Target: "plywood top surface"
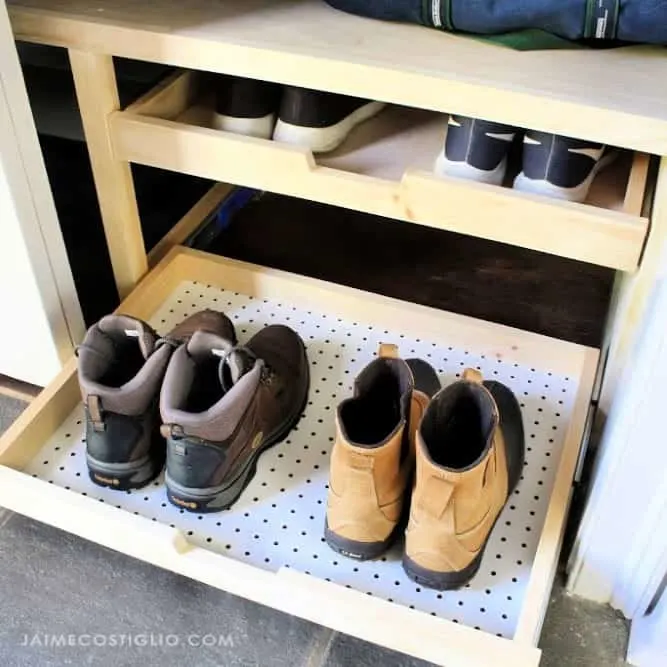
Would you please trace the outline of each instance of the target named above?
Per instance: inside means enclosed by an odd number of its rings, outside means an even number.
[[[320,0],[96,0],[10,0],[9,8],[18,38],[188,67],[227,72],[368,97],[414,106],[466,114],[598,140],[667,155],[667,49],[655,47],[630,47],[619,49],[521,52],[414,25],[404,25],[366,19],[336,11]]]

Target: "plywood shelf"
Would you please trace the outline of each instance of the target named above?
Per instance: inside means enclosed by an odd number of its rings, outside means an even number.
[[[170,77],[129,108],[112,115],[109,126],[114,153],[118,159],[293,196],[514,245],[621,270],[634,270],[639,262],[649,223],[641,214],[648,173],[648,155],[628,154],[598,176],[586,204],[569,203],[523,193],[511,189],[436,176],[432,171],[435,158],[442,149],[446,128],[445,114],[393,105],[354,131],[342,147],[332,154],[314,156],[308,149],[212,130],[213,106],[209,100],[207,78],[193,72],[180,72]]]
[[[119,310],[148,320],[163,332],[191,311],[207,307],[225,309],[243,340],[267,323],[281,321],[295,328],[306,342],[311,366],[311,392],[299,430],[261,458],[257,475],[235,506],[221,514],[202,516],[183,513],[166,502],[161,479],[137,492],[120,493],[93,485],[86,476],[83,419],[74,359],[0,440],[0,502],[3,506],[132,556],[255,601],[446,667],[475,667],[493,662],[501,667],[536,667],[540,659],[537,643],[552,584],[598,358],[596,350],[319,281],[180,248],[172,251],[138,286]],[[487,377],[507,383],[521,400],[527,436],[527,461],[521,481],[495,529],[479,573],[467,588],[442,594],[411,584],[402,571],[398,547],[377,561],[359,563],[337,555],[321,542],[333,425],[331,407],[350,392],[353,377],[372,357],[379,341],[396,340],[404,354],[423,357],[435,365],[444,384],[453,381],[465,366],[478,366]]]
[[[203,70],[224,72],[361,96],[409,106],[485,118],[659,154],[667,154],[667,98],[658,82],[667,80],[667,54],[664,49],[636,47],[622,49],[520,52],[417,26],[386,23],[344,14],[317,0],[253,0],[213,2],[206,0],[156,0],[151,3],[105,0],[92,4],[84,0],[11,0],[8,4],[15,33],[19,39]]]

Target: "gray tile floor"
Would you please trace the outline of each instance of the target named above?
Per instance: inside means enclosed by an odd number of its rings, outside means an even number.
[[[274,611],[132,559],[15,514],[0,510],[0,664],[4,667],[80,665],[133,667],[139,664],[178,667],[188,664],[204,667],[426,667],[426,663],[391,652]],[[624,665],[623,657],[627,640],[627,623],[612,610],[567,597],[559,584],[554,590],[541,641],[544,652],[542,667],[611,667]],[[24,405],[17,401],[0,397],[0,433],[15,419]]]

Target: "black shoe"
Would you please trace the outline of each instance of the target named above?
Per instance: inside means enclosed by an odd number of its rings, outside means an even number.
[[[132,317],[120,315],[106,316],[89,329],[82,344],[77,350],[79,383],[85,408],[86,426],[86,455],[90,478],[96,484],[119,490],[136,489],[148,484],[159,474],[164,465],[166,444],[159,431],[159,393],[169,360],[176,345],[186,342],[197,331],[205,330],[215,332],[233,344],[236,339],[232,323],[221,312],[203,311],[189,317],[169,333],[166,338],[161,338],[148,324]]]
[[[285,87],[274,135],[276,141],[308,147],[313,153],[321,153],[334,150],[344,141],[354,127],[380,112],[385,107],[383,103],[335,94],[294,87]]]
[[[226,75],[219,75],[217,79],[216,98],[216,112],[214,116],[213,126],[217,129],[245,135],[268,139],[272,137],[283,88],[278,84],[257,80]]]
[[[617,152],[601,144],[535,131],[527,131],[524,139],[523,152],[523,170],[514,181],[514,188],[521,191],[533,193],[564,200],[581,202],[585,200],[595,177],[600,170],[613,161]]]
[[[506,175],[508,153],[518,132],[517,128],[497,123],[460,116],[450,116],[446,140],[443,150],[437,159],[434,170],[436,174],[452,176],[489,184],[501,185]]]

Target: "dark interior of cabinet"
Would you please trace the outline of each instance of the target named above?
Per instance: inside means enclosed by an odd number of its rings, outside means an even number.
[[[205,249],[223,255],[318,278],[409,301],[499,323],[590,346],[600,346],[614,278],[612,270],[521,248],[298,199],[266,193],[255,198],[235,215],[234,219]]]
[[[614,278],[612,270],[510,246],[289,197],[265,193],[251,198],[221,230],[214,219],[201,249],[326,280],[587,345],[600,346]],[[116,307],[118,301],[103,233],[103,228],[66,52],[62,49],[18,45],[47,170],[84,315],[89,324]],[[151,248],[211,186],[209,181],[146,167],[132,166],[146,248]],[[115,60],[121,103],[124,107],[153,86],[171,69],[134,61]]]
[[[91,168],[76,99],[74,84],[66,49],[18,43],[18,49],[32,110],[40,141],[44,161],[85,321],[90,324],[117,307],[118,300]],[[150,250],[212,185],[209,181],[171,172],[135,165],[131,166],[146,249]],[[172,70],[168,67],[135,61],[114,59],[121,106],[126,106],[148,91]]]

